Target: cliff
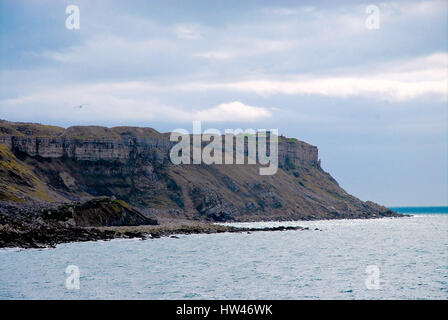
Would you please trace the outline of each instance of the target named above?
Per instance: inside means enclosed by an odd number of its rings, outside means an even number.
[[[294,139],[279,137],[279,169],[274,176],[259,176],[258,165],[173,165],[169,159],[169,152],[174,143],[169,141],[169,134],[160,133],[150,128],[122,127],[107,128],[95,126],[63,128],[38,124],[0,121],[0,200],[15,201],[29,201],[64,202],[85,200],[99,196],[114,196],[131,204],[149,216],[177,217],[218,221],[238,220],[289,219],[294,220],[301,219],[375,217],[395,214],[389,210],[370,202],[364,202],[346,193],[330,175],[321,169],[316,147]]]
[[[29,123],[15,123],[0,121],[0,144],[5,144],[11,151],[22,153],[32,157],[53,158],[67,158],[76,160],[97,161],[103,160],[108,161],[122,160],[127,161],[133,156],[156,160],[162,162],[169,160],[169,150],[175,143],[169,141],[169,135],[160,133],[150,128],[122,127],[109,128],[93,126],[80,127],[82,126],[70,127],[66,130],[62,128]],[[284,164],[288,161],[295,164],[302,162],[313,164],[318,164],[318,148],[298,140],[279,137],[279,163]]]

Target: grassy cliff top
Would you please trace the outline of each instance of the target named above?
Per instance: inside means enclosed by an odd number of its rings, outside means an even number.
[[[12,122],[3,120],[0,120],[0,136],[18,136],[41,137],[50,137],[48,138],[58,137],[74,139],[99,139],[118,140],[129,137],[140,139],[147,138],[169,138],[170,133],[161,133],[152,128],[146,127],[116,126],[118,127],[90,126],[71,126],[66,129],[62,127],[48,125],[44,125],[39,123]],[[306,145],[308,144],[295,138],[289,138],[282,135],[278,136],[278,142],[289,143],[297,143]]]
[[[124,126],[108,128],[109,127],[95,126],[73,126],[66,129],[62,135],[63,137],[72,138],[86,139],[97,138],[105,138],[113,140],[116,139],[116,140],[120,139],[124,137],[128,137],[145,138],[160,137],[160,133],[155,130],[151,128],[137,127],[126,127]]]
[[[49,137],[61,135],[65,130],[64,128],[55,126],[48,125],[44,125],[37,123],[13,122],[6,121],[4,120],[0,120],[0,135],[28,136],[49,136]]]
[[[84,139],[106,138],[109,139],[119,139],[123,137],[127,137],[146,138],[157,137],[161,134],[153,128],[120,126],[111,128],[99,126],[73,126],[66,129],[57,126],[45,125],[38,123],[11,122],[3,120],[0,120],[0,135],[22,136],[39,137],[62,137]]]

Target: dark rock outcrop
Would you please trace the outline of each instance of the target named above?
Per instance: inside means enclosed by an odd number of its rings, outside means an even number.
[[[40,212],[39,204],[25,205],[19,203],[9,204],[2,202],[0,204],[0,248],[7,247],[36,248],[40,248],[50,246],[52,247],[60,243],[78,241],[87,241],[112,239],[118,236],[114,231],[102,231],[94,229],[88,229],[79,227],[68,221],[44,220]]]
[[[123,238],[146,237],[141,231],[119,232],[112,230],[100,230],[99,227],[117,227],[150,226],[158,225],[157,220],[146,217],[121,200],[105,198],[98,198],[83,203],[64,205],[60,205],[45,203],[21,203],[0,201],[0,248],[7,247],[39,248],[48,246],[52,247],[60,243],[82,241],[107,240],[117,238]]]
[[[63,205],[56,209],[45,210],[42,216],[44,220],[68,221],[73,220],[76,226],[84,227],[119,226],[157,225],[157,220],[146,217],[123,201],[113,199],[103,198],[101,199],[93,199],[83,203]]]

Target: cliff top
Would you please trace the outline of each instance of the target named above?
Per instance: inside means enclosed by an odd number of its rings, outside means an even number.
[[[156,137],[161,134],[153,128],[122,126],[113,127],[111,128],[99,126],[72,126],[66,129],[57,126],[45,125],[38,123],[12,122],[4,120],[0,120],[0,135],[22,136],[43,137],[60,137],[84,139],[100,138],[119,139],[123,137],[135,137],[139,138],[148,137]]]
[[[110,127],[98,126],[73,126],[66,128],[49,125],[44,125],[39,123],[21,122],[13,122],[4,120],[0,120],[0,136],[19,136],[42,137],[56,137],[76,139],[102,139],[119,140],[126,137],[145,138],[161,138],[159,137],[169,138],[169,133],[161,133],[152,128],[146,127],[118,126],[109,128]],[[299,143],[308,144],[295,138],[288,138],[284,136],[279,136],[279,142]]]
[[[28,136],[44,136],[46,137],[59,136],[64,133],[65,129],[61,127],[54,126],[48,125],[44,125],[36,123],[15,122],[11,122],[4,120],[0,120],[0,135]]]

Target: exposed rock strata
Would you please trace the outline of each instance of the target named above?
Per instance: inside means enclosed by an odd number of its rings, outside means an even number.
[[[169,151],[174,143],[169,141],[169,135],[160,133],[150,128],[121,127],[109,128],[92,126],[63,128],[35,124],[0,121],[0,200],[29,202],[27,201],[62,202],[82,201],[101,196],[113,196],[130,204],[149,217],[165,217],[215,221],[294,220],[309,219],[369,218],[398,215],[386,208],[370,202],[364,202],[346,193],[332,177],[321,169],[317,147],[293,139],[279,137],[279,169],[274,176],[259,176],[258,165],[184,165],[174,166],[169,160]]]

